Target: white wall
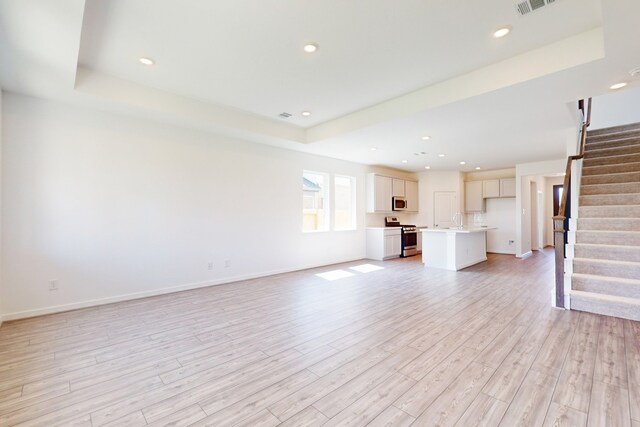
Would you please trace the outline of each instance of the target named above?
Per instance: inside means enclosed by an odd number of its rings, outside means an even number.
[[[640,87],[636,87],[608,93],[593,98],[593,105],[592,118],[590,130],[640,122],[640,109],[637,108],[640,102]]]
[[[515,254],[516,225],[515,222],[515,198],[512,197],[508,198],[490,198],[485,200],[486,213],[467,214],[468,224],[476,226],[485,225],[498,227],[496,230],[489,230],[487,233],[487,252],[505,254]]]
[[[369,169],[362,165],[225,138],[201,132],[5,93],[2,103],[4,155],[2,161],[2,230],[2,311],[5,319],[29,316],[184,287],[195,286],[363,258],[365,254],[365,176]],[[301,233],[301,175],[303,169],[357,176],[358,231]],[[48,291],[48,281],[57,280],[59,290]],[[213,271],[208,270],[208,262],[214,262]],[[230,260],[230,267],[225,268],[225,260]]]
[[[2,127],[3,120],[2,109],[3,101],[2,103],[3,93],[0,87],[0,248],[1,248],[3,239],[2,236],[2,179],[3,175],[2,168],[2,161],[3,143],[2,145],[3,137],[3,125]],[[2,325],[3,319],[2,302],[3,298],[2,291],[2,257],[0,251],[0,326]]]

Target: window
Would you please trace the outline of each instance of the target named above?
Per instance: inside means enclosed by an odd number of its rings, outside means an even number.
[[[314,231],[328,231],[330,227],[329,192],[329,175],[322,173],[304,171],[302,180],[303,200],[303,231],[307,232]]]
[[[334,182],[335,208],[335,230],[352,230],[356,228],[355,192],[355,178],[353,177],[336,175]]]

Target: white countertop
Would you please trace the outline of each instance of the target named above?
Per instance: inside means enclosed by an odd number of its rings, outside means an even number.
[[[430,228],[421,230],[422,232],[451,233],[471,233],[484,232],[488,230],[493,230],[498,228],[496,227],[489,226],[485,227],[463,227],[462,229],[456,228]]]

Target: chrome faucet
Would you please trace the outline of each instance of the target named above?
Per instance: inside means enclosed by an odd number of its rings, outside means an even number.
[[[463,227],[463,215],[461,212],[457,212],[453,215],[452,220],[458,229],[462,229]]]

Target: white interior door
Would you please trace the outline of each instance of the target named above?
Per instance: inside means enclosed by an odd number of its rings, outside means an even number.
[[[453,216],[457,211],[457,197],[456,192],[434,192],[434,228],[446,228],[455,226],[453,220]]]

